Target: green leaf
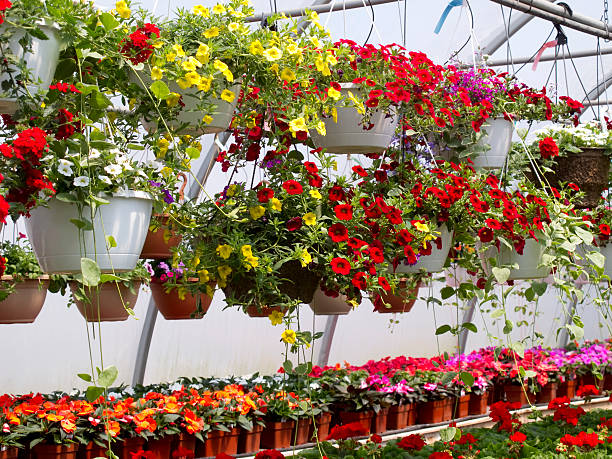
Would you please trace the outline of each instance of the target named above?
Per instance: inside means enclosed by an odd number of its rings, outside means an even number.
[[[502,309],[495,309],[491,314],[491,318],[496,319],[494,318],[498,318],[504,315],[504,310]]]
[[[94,287],[98,285],[100,281],[101,274],[100,269],[98,265],[94,260],[87,258],[81,258],[81,268],[83,280],[83,284],[90,287]]]
[[[462,324],[462,327],[471,331],[475,333],[477,333],[477,329],[476,325],[470,322],[467,322]]]
[[[101,110],[105,109],[113,103],[108,98],[108,97],[102,93],[98,91],[96,91],[93,95],[91,103],[92,107],[92,108],[96,109]]]
[[[167,85],[161,80],[157,80],[152,83],[150,87],[150,91],[155,97],[159,99],[164,100],[170,95],[170,91]]]
[[[534,289],[530,287],[531,288],[526,289],[525,292],[525,299],[530,302],[534,300],[536,294],[535,293]]]
[[[283,369],[284,369],[286,373],[291,373],[293,370],[293,365],[291,361],[287,359],[283,364]]]
[[[465,383],[466,387],[470,387],[474,385],[475,380],[474,376],[471,373],[467,372],[461,372],[460,375],[460,379]]]
[[[78,199],[74,196],[72,194],[66,193],[59,193],[54,196],[60,201],[70,203],[77,203]]]
[[[93,402],[97,399],[104,394],[104,388],[95,386],[89,386],[86,391],[86,398],[89,402]]]
[[[107,235],[106,238],[107,247],[110,251],[110,248],[118,247],[115,239],[112,235]]]
[[[538,296],[543,296],[547,289],[548,284],[545,282],[533,282],[531,286],[531,287]]]
[[[440,292],[440,293],[442,300],[445,300],[453,296],[455,292],[454,288],[453,288],[449,286],[445,286],[447,287],[442,288]]]
[[[537,376],[537,373],[535,371],[531,370],[526,370],[524,373],[524,377],[529,378],[533,378]]]
[[[446,333],[450,331],[451,329],[450,325],[446,324],[439,327],[438,328],[435,333],[437,335],[441,335]]]
[[[79,230],[88,231],[93,231],[93,226],[92,222],[86,219],[70,219],[70,222],[74,224]]]
[[[591,245],[593,242],[593,235],[591,232],[580,227],[575,227],[575,232],[578,237],[586,244]]]
[[[116,28],[120,23],[114,17],[114,16],[109,13],[105,12],[100,16],[100,20],[102,24],[106,30],[111,30]]]
[[[94,91],[98,91],[98,87],[97,85],[93,85],[81,83],[80,82],[76,84],[77,89],[83,94],[81,95],[88,95]]]
[[[603,269],[605,262],[605,256],[600,253],[595,251],[591,251],[586,254],[586,257],[598,268]]]
[[[444,442],[449,442],[453,440],[454,439],[457,432],[457,428],[453,427],[448,427],[439,431],[440,439]]]
[[[187,155],[188,155],[190,159],[198,159],[200,156],[200,150],[194,147],[188,147],[185,151]]]
[[[503,284],[507,281],[510,276],[510,269],[506,268],[493,267],[492,269],[492,273],[499,284]]]
[[[503,329],[503,333],[506,334],[510,334],[513,329],[513,324],[511,320],[506,319],[504,328]]]
[[[98,384],[103,387],[106,388],[110,387],[115,381],[118,375],[118,369],[114,366],[110,366],[102,371],[99,375],[98,380]]]
[[[100,279],[100,283],[104,283],[113,281],[114,282],[119,282],[123,280],[121,277],[111,274],[101,274]]]
[[[522,358],[524,358],[524,354],[525,348],[524,344],[520,342],[512,342],[510,345],[510,349],[511,349],[515,352]]]
[[[83,380],[87,382],[91,382],[92,380],[91,375],[87,374],[79,373],[81,374],[77,374],[78,377]]]

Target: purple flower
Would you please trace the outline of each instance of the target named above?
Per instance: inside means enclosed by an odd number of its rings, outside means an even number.
[[[160,187],[161,185],[161,183],[160,182],[156,182],[152,180],[151,181],[150,179],[149,184],[155,187]]]
[[[168,204],[172,204],[174,201],[174,199],[168,190],[164,189],[163,191],[164,195],[164,201]]]

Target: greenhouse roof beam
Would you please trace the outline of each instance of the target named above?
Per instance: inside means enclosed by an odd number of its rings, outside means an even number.
[[[506,31],[506,24],[502,25],[487,41],[487,45],[482,48],[481,55],[492,55],[517,32],[534,18],[535,16],[525,13],[512,17]]]
[[[612,27],[601,21],[576,13],[571,14],[562,6],[556,5],[547,0],[491,0],[491,1],[541,18],[588,34],[606,39],[612,39]]]
[[[359,8],[373,6],[390,3],[397,3],[398,0],[367,0],[367,2],[363,0],[347,0],[345,1],[335,1],[332,5],[326,4],[316,4],[299,8],[281,11],[278,11],[278,14],[283,14],[288,17],[298,17],[305,16],[307,10],[313,11],[319,13],[325,13]],[[272,15],[269,13],[261,13],[254,16],[251,16],[245,19],[248,22],[259,22]]]
[[[523,57],[515,58],[511,60],[505,59],[487,60],[486,65],[490,67],[505,66],[509,64],[523,64],[533,62],[536,56],[530,56],[528,57]],[[572,53],[571,58],[580,58],[598,56],[599,54],[604,55],[612,54],[612,47],[608,48],[605,48],[598,51],[596,49],[592,50],[586,50]],[[550,55],[543,55],[539,60],[539,62],[553,61],[558,59],[560,60],[564,58],[559,55],[548,54]],[[566,59],[570,57],[567,55]]]

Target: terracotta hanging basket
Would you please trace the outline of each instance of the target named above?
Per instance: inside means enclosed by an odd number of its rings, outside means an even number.
[[[18,282],[15,286],[15,292],[11,293],[4,301],[0,302],[0,324],[9,324],[32,323],[39,314],[45,302],[49,280],[49,276],[42,276],[37,279],[28,279]],[[13,281],[13,276],[2,276],[1,281]]]
[[[255,305],[251,305],[246,308],[246,312],[250,317],[257,318],[267,318],[273,312],[282,312],[287,309],[280,306],[267,306],[263,305],[261,306]]]
[[[375,310],[379,313],[405,313],[411,311],[417,299],[420,287],[420,283],[415,287],[411,289],[407,287],[407,279],[403,278],[400,281],[396,294],[388,293],[381,295],[382,300],[390,306],[388,307],[382,306]]]
[[[80,284],[74,281],[70,283],[70,288],[73,293],[73,297],[77,307],[82,316],[86,318],[88,322],[103,322],[124,321],[128,319],[129,315],[126,306],[133,309],[136,303],[139,294],[140,282],[134,282],[134,292],[120,282],[107,282],[92,288],[84,287],[85,293],[90,301],[86,303],[79,300],[74,295]]]
[[[140,256],[141,259],[167,259],[172,257],[172,253],[170,249],[180,244],[182,237],[175,232],[169,229],[170,214],[154,214],[152,219],[156,219],[159,223],[159,227],[154,230],[149,229]],[[179,190],[179,202],[184,201],[184,192],[187,182],[187,178],[185,174],[181,173],[176,176],[184,181]],[[166,232],[168,229],[170,233],[169,238],[167,238]]]
[[[555,165],[551,167],[552,171],[544,174],[545,181],[551,186],[558,188],[561,186],[561,182],[568,183],[575,183],[585,194],[583,198],[575,204],[577,208],[594,208],[598,203],[602,194],[608,187],[608,176],[610,168],[610,157],[605,154],[605,149],[601,148],[583,148],[581,153],[568,153],[567,156],[555,158]],[[532,170],[527,175],[530,180],[539,183],[538,175]]]
[[[199,293],[199,309],[198,306],[198,296],[185,291],[184,297],[181,299],[177,286],[168,292],[163,283],[157,280],[152,280],[150,287],[157,307],[166,320],[201,319],[205,315],[209,308],[213,298],[203,293]],[[199,281],[196,277],[188,280],[195,283]]]

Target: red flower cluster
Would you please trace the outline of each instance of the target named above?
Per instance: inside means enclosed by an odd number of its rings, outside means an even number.
[[[545,137],[544,139],[540,140],[538,144],[541,156],[545,159],[549,159],[555,157],[559,155],[559,149],[556,143],[552,137]]]
[[[337,425],[333,427],[329,435],[326,440],[344,440],[348,438],[364,436],[368,434],[369,428],[366,427],[359,422],[355,422],[344,425]]]
[[[12,5],[11,1],[9,0],[0,0],[0,23],[1,25],[4,21],[4,15],[1,13],[4,13],[5,10],[10,8]]]
[[[141,27],[137,28],[134,32],[129,35],[129,40],[123,40],[123,45],[120,51],[126,57],[135,65],[146,61],[153,53],[154,47],[150,42],[155,34],[157,38],[161,35],[158,27],[150,23],[146,23]]]
[[[285,457],[282,453],[276,450],[270,449],[266,450],[264,450],[259,452],[255,455],[255,459],[281,459]]]
[[[513,432],[521,426],[521,422],[512,415],[509,411],[510,410],[520,409],[521,404],[517,402],[509,402],[499,401],[490,406],[490,418],[497,423],[497,427],[499,431],[504,430],[508,432]]]
[[[604,443],[599,438],[597,433],[592,433],[580,432],[578,435],[574,436],[567,434],[563,436],[560,440],[561,443],[567,446],[572,447],[577,447],[581,448],[590,449],[594,448],[598,445]]]
[[[416,434],[412,434],[402,438],[397,444],[398,447],[407,451],[412,450],[420,451],[426,444],[422,437]]]
[[[579,397],[589,397],[599,395],[599,391],[597,387],[593,385],[585,385],[581,386],[577,389],[576,394]]]

